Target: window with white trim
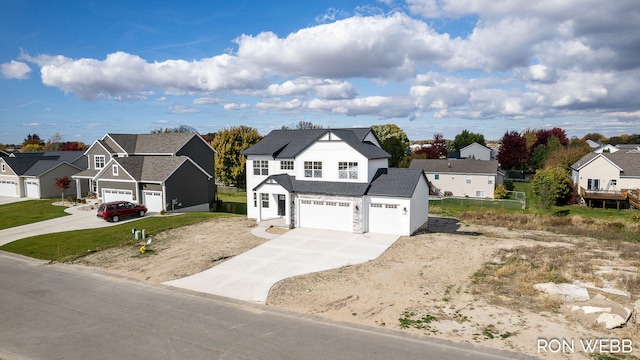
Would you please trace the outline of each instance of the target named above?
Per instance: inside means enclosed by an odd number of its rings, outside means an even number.
[[[338,165],[338,175],[339,179],[358,179],[358,163],[356,162],[339,162]]]
[[[94,168],[97,169],[103,169],[105,165],[105,155],[94,155]]]
[[[466,178],[466,183],[469,184],[471,183],[472,177],[473,176],[467,175]]]
[[[118,171],[118,167],[117,165],[113,165],[112,168],[112,172],[113,176],[118,176],[119,170]]]
[[[255,207],[259,206],[257,204],[257,193],[254,192],[253,195],[253,206]]]
[[[1,170],[2,172],[6,172],[6,165],[7,164],[3,163],[1,165]]]
[[[269,174],[268,167],[268,161],[264,160],[254,160],[253,163],[253,174],[256,175],[267,175]]]
[[[280,161],[280,169],[283,170],[294,170],[294,162],[289,160],[282,160],[284,161]]]
[[[307,178],[322,178],[322,162],[316,161],[305,161],[304,164],[304,176]]]
[[[434,180],[439,180],[440,176],[439,174],[435,174],[434,176]]]
[[[261,199],[262,207],[265,208],[269,208],[269,194],[265,193],[262,193],[261,195]]]
[[[488,177],[488,184],[493,184],[494,182],[494,178],[492,177]]]

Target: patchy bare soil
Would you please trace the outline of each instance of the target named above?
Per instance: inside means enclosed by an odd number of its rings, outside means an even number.
[[[429,221],[429,233],[411,237],[402,237],[379,258],[368,263],[287,279],[273,286],[267,305],[343,321],[403,331],[462,342],[474,343],[498,349],[510,350],[547,358],[567,358],[586,357],[584,353],[578,354],[538,353],[537,339],[575,339],[577,352],[580,339],[610,338],[634,340],[633,355],[640,355],[640,330],[633,317],[626,327],[610,330],[591,324],[584,324],[558,310],[559,303],[536,294],[525,298],[519,293],[511,291],[509,282],[478,283],[478,277],[499,254],[521,248],[540,246],[544,249],[563,249],[563,251],[544,251],[545,257],[562,256],[561,262],[569,257],[581,262],[592,262],[597,256],[595,240],[557,235],[548,232],[522,231],[460,223],[454,219],[432,217]],[[146,254],[140,254],[139,245],[118,248],[89,255],[76,262],[86,265],[99,267],[121,274],[158,283],[190,275],[205,270],[266,241],[250,233],[256,222],[247,219],[234,217],[217,219],[156,235]],[[606,261],[610,268],[623,267],[638,276],[639,256],[613,256],[611,251]],[[573,257],[568,249],[580,254],[596,254],[595,258]],[[613,284],[615,276],[606,275],[607,286]],[[632,301],[637,301],[640,293],[632,293]]]

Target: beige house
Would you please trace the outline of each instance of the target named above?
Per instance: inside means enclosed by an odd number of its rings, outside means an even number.
[[[495,184],[504,184],[504,173],[500,171],[498,161],[494,160],[450,159],[414,159],[411,163],[410,168],[415,168],[422,169],[427,177],[432,187],[432,191],[439,195],[447,195],[463,197],[480,198],[494,198],[494,194]]]
[[[579,189],[582,196],[589,206],[597,202],[605,208],[607,201],[615,201],[620,208],[620,202],[628,200],[633,204],[634,199],[628,197],[630,192],[632,196],[640,189],[640,153],[633,151],[617,151],[610,153],[597,153],[593,152],[586,155],[577,162],[572,165],[572,179],[574,183]]]

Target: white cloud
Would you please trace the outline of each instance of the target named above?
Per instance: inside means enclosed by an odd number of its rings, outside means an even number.
[[[327,79],[318,79],[307,77],[288,80],[281,84],[272,84],[267,89],[267,94],[271,96],[305,96],[311,94],[324,99],[345,99],[354,98],[357,94],[357,90],[350,82]]]
[[[171,113],[176,114],[182,114],[197,113],[200,111],[197,109],[188,107],[182,104],[178,104],[171,106],[169,109]]]
[[[192,105],[218,105],[227,110],[255,108],[260,111],[332,113],[383,118],[421,118],[506,119],[542,118],[573,115],[585,109],[604,117],[609,113],[617,119],[637,119],[637,95],[640,91],[640,10],[636,0],[608,2],[597,0],[502,0],[408,0],[403,10],[381,15],[376,7],[357,8],[353,17],[332,8],[317,19],[320,24],[297,30],[282,38],[269,31],[235,38],[237,50],[203,59],[190,61],[177,59],[154,62],[126,52],[109,53],[105,59],[73,59],[60,55],[20,56],[19,61],[2,64],[2,76],[12,78],[28,78],[30,69],[26,62],[40,66],[43,83],[85,99],[146,100],[158,91],[163,94],[155,101],[167,101],[168,97],[193,96]],[[455,38],[431,24],[464,17],[469,27]],[[197,112],[195,108],[177,104],[170,110],[179,113]],[[234,101],[238,94],[257,99],[257,105],[243,97],[242,103]],[[401,4],[391,0],[378,0],[390,7]]]
[[[0,64],[0,72],[3,77],[10,79],[28,79],[31,72],[31,69],[26,63],[13,60],[11,62]]]
[[[226,110],[237,110],[249,108],[250,106],[249,104],[245,104],[229,103],[227,104],[226,104],[222,107]]]
[[[45,85],[58,87],[66,93],[71,92],[84,99],[93,99],[117,95],[130,92],[142,92],[148,88],[171,90],[176,89],[184,91],[209,91],[259,88],[264,86],[263,72],[256,66],[233,56],[225,54],[197,61],[171,60],[150,63],[136,55],[120,52],[108,54],[105,60],[87,59],[72,59],[61,56],[50,56],[24,57],[41,66],[42,80]]]
[[[413,74],[417,66],[428,66],[434,61],[446,57],[451,51],[448,35],[437,34],[426,23],[411,18],[404,14],[396,13],[387,16],[353,17],[328,24],[302,29],[283,38],[278,38],[273,32],[264,32],[256,36],[243,35],[237,39],[239,57],[256,64],[273,73],[291,76],[308,76],[320,78],[340,78],[361,77],[395,79],[404,79]]]

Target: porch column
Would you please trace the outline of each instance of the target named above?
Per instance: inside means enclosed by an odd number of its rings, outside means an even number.
[[[74,179],[76,184],[76,197],[77,199],[81,199],[82,197],[81,191],[82,192],[80,179],[76,179],[78,178]]]

